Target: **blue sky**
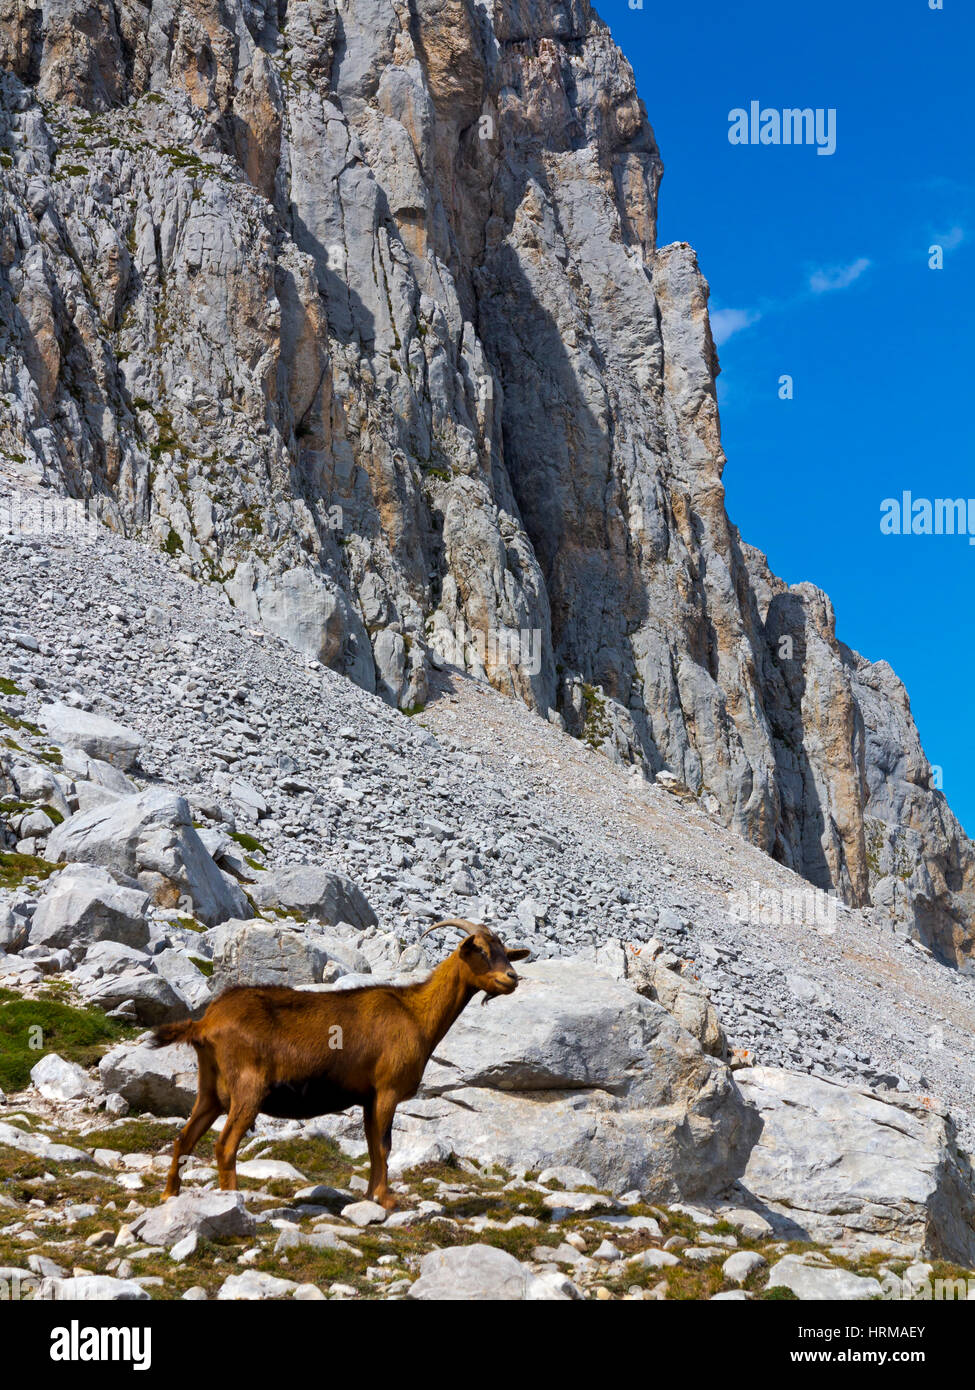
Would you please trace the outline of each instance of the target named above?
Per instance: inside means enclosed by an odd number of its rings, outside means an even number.
[[[766,551],[774,570],[790,583],[808,579],[830,594],[836,611],[838,637],[873,660],[886,659],[905,683],[928,758],[943,768],[944,792],[969,833],[975,833],[975,658],[972,603],[975,550],[962,536],[881,535],[880,502],[908,490],[917,498],[975,497],[971,311],[975,300],[972,84],[975,8],[970,0],[944,0],[944,10],[931,11],[928,0],[820,0],[815,7],[761,0],[732,5],[714,0],[643,0],[643,10],[630,10],[626,0],[595,1],[631,63],[664,159],[658,240],[691,242],[711,287],[711,307],[722,367],[719,383],[728,510],[746,540]],[[764,108],[836,108],[836,152],[819,156],[814,146],[731,145],[728,113],[755,100]],[[929,269],[928,247],[944,246],[944,269]],[[794,399],[779,400],[779,378],[793,376]]]

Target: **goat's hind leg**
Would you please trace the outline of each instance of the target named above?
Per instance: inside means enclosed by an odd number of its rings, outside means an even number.
[[[216,1068],[211,1059],[201,1052],[199,1058],[199,1075],[198,1094],[189,1120],[175,1140],[172,1160],[163,1194],[163,1200],[179,1194],[181,1185],[181,1167],[183,1159],[188,1156],[222,1111],[216,1087]]]
[[[236,1157],[240,1142],[257,1117],[265,1091],[264,1084],[257,1079],[239,1078],[233,1087],[227,1121],[215,1147],[218,1170],[219,1187],[224,1190],[237,1190]]]

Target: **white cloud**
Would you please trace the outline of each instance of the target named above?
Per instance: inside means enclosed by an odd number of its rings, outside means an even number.
[[[853,284],[872,265],[868,258],[861,257],[849,265],[819,269],[812,273],[809,280],[809,289],[815,294],[821,294],[836,290],[842,290]]]
[[[737,309],[721,309],[710,314],[710,321],[713,339],[716,345],[720,346],[734,334],[751,326],[760,320],[761,314],[756,311]]]
[[[943,235],[936,235],[933,239],[934,243],[942,246],[945,251],[956,249],[964,240],[965,236],[963,228],[956,225],[948,232]]]

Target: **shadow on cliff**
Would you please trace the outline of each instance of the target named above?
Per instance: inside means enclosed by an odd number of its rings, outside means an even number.
[[[775,781],[780,807],[772,857],[794,870],[823,892],[835,886],[823,848],[826,820],[806,748],[806,731],[802,710],[806,689],[807,615],[802,598],[790,591],[772,597],[764,623],[766,646],[761,667],[764,705],[772,735],[775,760]],[[791,847],[798,846],[798,859]]]
[[[590,342],[592,377],[580,379],[554,318],[538,298],[513,248],[503,241],[475,273],[477,288],[477,331],[503,394],[502,423],[503,460],[524,527],[539,561],[551,606],[554,659],[627,704],[636,670],[630,650],[630,636],[648,617],[648,603],[636,555],[612,533],[609,516],[618,506],[613,494],[621,488],[614,470],[611,405],[606,396],[605,420],[596,416],[583,392],[583,384],[598,385],[598,372],[604,368],[596,342]],[[544,182],[536,167],[534,179]]]

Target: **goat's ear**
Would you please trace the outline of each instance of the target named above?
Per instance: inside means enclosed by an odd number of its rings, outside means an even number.
[[[506,948],[505,953],[509,962],[519,961],[525,959],[531,955],[531,950],[523,948],[511,949]]]

